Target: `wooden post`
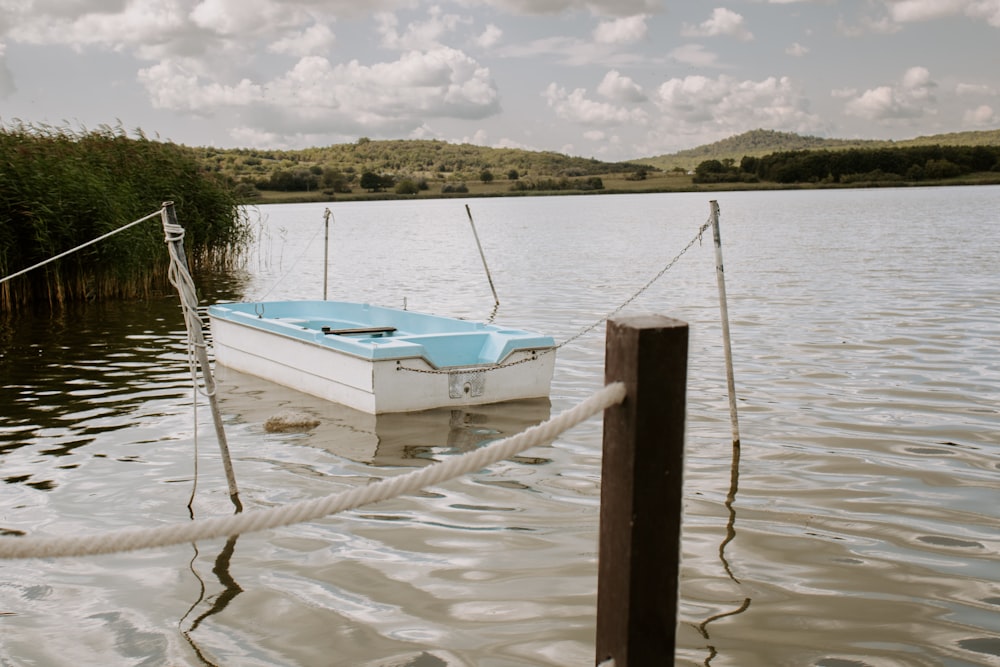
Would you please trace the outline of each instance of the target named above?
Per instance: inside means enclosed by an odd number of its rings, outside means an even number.
[[[627,399],[605,411],[601,495],[597,632],[595,665],[613,661],[614,667],[636,667],[673,665],[678,605],[688,330],[687,323],[657,315],[619,317],[607,322],[605,381],[626,383]]]

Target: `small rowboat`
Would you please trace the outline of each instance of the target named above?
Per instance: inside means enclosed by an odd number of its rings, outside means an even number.
[[[208,309],[217,364],[372,414],[415,411],[450,406],[478,405],[519,399],[548,397],[554,366],[556,345],[551,337],[517,329],[354,302],[296,301],[215,304]]]

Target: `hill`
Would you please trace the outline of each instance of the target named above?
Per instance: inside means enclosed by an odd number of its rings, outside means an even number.
[[[205,170],[224,177],[237,186],[238,195],[244,201],[309,200],[344,194],[353,198],[374,196],[369,191],[391,190],[401,183],[411,186],[408,191],[394,190],[403,194],[473,193],[481,196],[559,190],[612,189],[616,191],[653,191],[674,190],[692,185],[681,177],[706,160],[732,160],[737,166],[744,156],[761,157],[778,152],[937,145],[956,146],[1000,146],[1000,130],[933,135],[900,141],[830,139],[759,129],[678,153],[625,162],[608,162],[545,151],[487,147],[434,140],[372,140],[364,137],[353,143],[297,150],[188,148]]]
[[[903,141],[830,139],[771,130],[757,129],[709,144],[675,153],[641,159],[635,162],[654,166],[663,170],[681,169],[692,170],[702,161],[714,159],[719,160],[731,159],[738,163],[744,156],[759,157],[777,152],[805,150],[841,150],[853,148],[871,148],[940,145],[973,146],[979,145],[1000,146],[1000,130],[954,133],[925,136]]]
[[[362,138],[355,143],[297,150],[226,149],[204,148],[192,149],[207,170],[217,172],[240,184],[268,190],[305,190],[318,187],[338,191],[343,187],[358,188],[362,174],[390,175],[397,180],[405,178],[440,184],[498,179],[513,180],[524,178],[581,177],[612,174],[629,174],[643,168],[636,162],[608,162],[556,153],[449,143],[435,140],[374,140]]]

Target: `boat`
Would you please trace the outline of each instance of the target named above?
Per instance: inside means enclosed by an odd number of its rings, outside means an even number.
[[[208,308],[216,364],[249,374],[370,414],[418,411],[444,407],[477,405],[548,396],[554,367],[556,345],[550,336],[491,324],[348,301],[293,300],[289,301],[218,303]]]

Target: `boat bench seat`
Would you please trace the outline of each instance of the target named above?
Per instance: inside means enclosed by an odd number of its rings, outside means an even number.
[[[390,334],[398,330],[396,327],[388,326],[364,327],[334,329],[324,325],[321,330],[324,334],[331,335],[353,335],[360,334],[377,335]]]

